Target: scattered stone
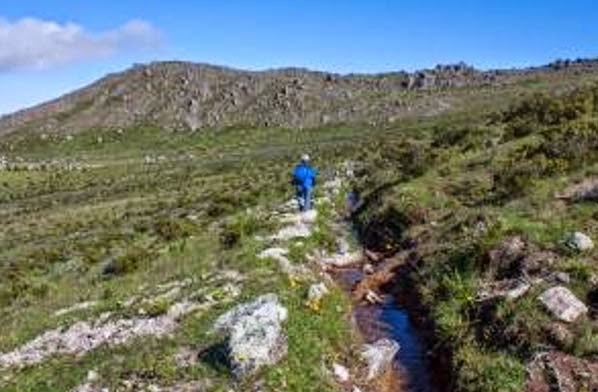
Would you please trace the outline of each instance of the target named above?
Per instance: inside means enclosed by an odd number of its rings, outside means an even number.
[[[280,230],[275,234],[270,237],[271,240],[287,241],[294,238],[304,238],[309,237],[312,233],[311,227],[301,222],[294,225],[285,227]]]
[[[560,352],[549,352],[537,354],[527,366],[527,377],[525,390],[529,392],[539,392],[552,391],[567,392],[594,391],[598,389],[598,362],[594,360],[587,360],[579,358]]]
[[[363,260],[363,253],[360,251],[357,251],[344,254],[336,254],[332,256],[321,258],[320,262],[325,265],[339,267],[346,267],[358,263]]]
[[[365,263],[363,267],[363,272],[366,274],[370,275],[375,273],[375,269],[373,265],[369,263]]]
[[[399,343],[391,339],[383,338],[371,344],[365,344],[361,352],[361,357],[366,361],[368,368],[367,380],[371,380],[380,376],[392,365],[394,357],[400,348]]]
[[[300,223],[308,224],[312,224],[316,222],[318,213],[316,209],[313,209],[308,211],[300,213],[288,213],[281,216],[280,221],[283,223],[299,224]]]
[[[284,333],[282,323],[288,318],[288,310],[280,304],[277,296],[273,294],[266,294],[249,303],[241,304],[219,317],[216,321],[214,327],[215,331],[222,332],[228,336],[229,357],[233,373],[236,377],[240,378],[253,373],[263,366],[275,364],[287,354],[287,339]]]
[[[580,252],[587,251],[593,249],[594,245],[592,239],[583,233],[579,232],[574,232],[567,240],[567,245],[571,248]]]
[[[286,256],[288,253],[288,249],[283,248],[273,247],[265,250],[258,254],[258,258],[264,259],[265,258],[271,258],[277,261],[278,265],[282,272],[288,275],[295,276],[304,276],[309,274],[309,272],[305,266],[301,265],[296,265],[291,262]]]
[[[341,237],[337,239],[337,253],[341,255],[345,255],[345,254],[349,253],[350,247],[349,243],[348,242],[345,238]]]
[[[90,382],[94,382],[98,381],[100,377],[96,370],[89,370],[87,374],[87,381]]]
[[[332,368],[333,368],[333,372],[337,380],[342,383],[345,383],[349,381],[350,377],[349,371],[346,367],[342,365],[337,363],[333,363]]]
[[[383,298],[371,289],[366,292],[366,293],[364,297],[365,300],[371,304],[379,304],[384,302]]]
[[[582,315],[587,313],[588,310],[584,303],[579,300],[570,290],[562,286],[557,286],[547,290],[539,296],[539,299],[552,314],[559,319],[566,322],[572,322]]]
[[[555,277],[557,281],[563,284],[568,284],[571,282],[571,278],[569,274],[565,272],[560,272],[556,273]]]
[[[492,282],[479,291],[476,299],[479,301],[484,301],[496,298],[506,298],[512,300],[514,300],[521,297],[527,293],[532,286],[529,282],[519,279],[509,279],[500,281]]]
[[[308,291],[308,301],[312,303],[319,303],[322,299],[323,297],[329,293],[329,291],[325,284],[326,283],[321,282],[316,284],[311,285]]]
[[[287,256],[289,251],[285,248],[275,247],[271,248],[269,248],[263,251],[259,254],[258,253],[258,258],[271,258],[276,259]]]
[[[189,367],[195,365],[198,361],[199,358],[198,351],[190,347],[181,347],[178,351],[176,355],[174,356],[174,360],[177,366],[183,368]]]

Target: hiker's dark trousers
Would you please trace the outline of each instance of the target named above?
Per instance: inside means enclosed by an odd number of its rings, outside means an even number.
[[[307,211],[311,210],[312,206],[312,202],[311,200],[313,188],[309,187],[298,186],[297,189],[297,197],[300,211]]]

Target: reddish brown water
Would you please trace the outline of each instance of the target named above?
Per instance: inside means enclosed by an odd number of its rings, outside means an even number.
[[[417,392],[439,392],[432,369],[427,347],[407,311],[399,306],[391,296],[386,296],[384,303],[373,305],[354,305],[354,319],[367,342],[372,342],[382,338],[391,338],[400,343],[400,349],[395,359],[395,368],[400,384],[404,385],[402,391]],[[335,274],[338,283],[345,289],[349,291],[360,281],[363,275],[359,269],[344,269]]]

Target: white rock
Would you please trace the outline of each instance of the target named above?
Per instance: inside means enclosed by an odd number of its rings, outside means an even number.
[[[572,322],[588,311],[586,305],[582,302],[568,289],[562,286],[557,286],[547,290],[539,296],[539,299],[550,312],[557,318],[566,322]]]
[[[264,259],[265,258],[270,258],[277,259],[281,257],[286,257],[288,254],[288,249],[284,248],[277,247],[273,247],[265,250],[258,254],[258,258]]]
[[[347,254],[350,250],[350,246],[347,240],[346,239],[341,237],[337,239],[337,250],[338,254],[343,255]]]
[[[339,267],[345,267],[360,262],[363,258],[363,253],[360,251],[357,251],[344,254],[336,254],[332,256],[326,257],[321,259],[321,262],[326,265],[329,265]]]
[[[95,382],[99,380],[99,375],[97,371],[93,370],[89,370],[87,374],[87,381],[90,382]]]
[[[365,300],[370,303],[373,304],[379,304],[383,302],[384,302],[383,298],[375,292],[372,290],[368,290],[365,296]]]
[[[374,273],[375,271],[375,269],[373,265],[369,263],[365,263],[363,267],[363,272],[366,274],[370,275]]]
[[[568,246],[576,250],[581,251],[587,251],[593,249],[594,245],[592,239],[583,233],[579,232],[576,232],[571,235],[567,241]]]
[[[398,342],[387,338],[383,338],[371,344],[365,344],[361,352],[361,357],[366,361],[368,368],[367,380],[371,380],[383,374],[392,364],[394,358],[400,347]]]
[[[280,218],[281,223],[293,224],[300,224],[298,223],[312,224],[316,222],[318,214],[317,210],[313,209],[305,212],[295,213],[289,213],[283,214]]]
[[[333,368],[333,372],[337,380],[342,383],[345,383],[349,381],[350,375],[348,369],[344,366],[340,364],[336,363],[333,363],[332,368]]]
[[[234,375],[239,378],[252,373],[266,365],[273,365],[287,354],[287,339],[283,329],[283,323],[288,317],[288,310],[281,305],[276,295],[272,294],[266,294],[249,303],[241,304],[219,317],[214,324],[214,330],[221,332],[228,336],[229,355]]]
[[[183,301],[170,307],[166,314],[151,318],[133,318],[110,320],[110,312],[102,314],[97,320],[76,322],[66,329],[60,328],[49,330],[11,352],[0,353],[0,369],[18,366],[32,365],[42,362],[49,357],[55,355],[70,355],[81,356],[101,346],[115,346],[124,344],[135,338],[145,336],[163,337],[173,332],[178,326],[177,320],[181,317],[198,309],[207,307],[212,304]]]
[[[312,233],[312,228],[304,223],[299,223],[294,225],[284,227],[275,234],[270,237],[271,240],[276,240],[287,241],[294,238],[304,238],[309,237]]]

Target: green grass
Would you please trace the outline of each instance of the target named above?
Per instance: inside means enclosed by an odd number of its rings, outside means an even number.
[[[475,105],[437,118],[413,119],[378,127],[334,126],[299,131],[280,129],[232,129],[194,133],[170,132],[142,125],[121,132],[101,130],[78,134],[71,141],[24,136],[1,141],[0,155],[34,161],[57,157],[93,164],[84,171],[0,172],[0,350],[7,351],[48,330],[110,311],[116,316],[132,316],[140,309],[121,305],[132,296],[152,297],[158,284],[192,277],[194,283],[185,291],[203,290],[218,297],[223,295],[219,282],[209,282],[209,274],[229,267],[247,276],[238,302],[268,292],[277,292],[288,309],[289,356],[278,366],[264,370],[259,376],[270,391],[333,391],[339,388],[322,369],[339,358],[348,364],[355,360],[349,353],[352,337],[346,297],[336,289],[325,300],[319,313],[304,305],[308,282],[296,282],[279,273],[275,262],[255,257],[265,246],[254,237],[274,232],[278,224],[268,215],[273,206],[293,196],[288,172],[301,153],[308,150],[322,170],[322,182],[346,160],[357,162],[357,176],[331,204],[319,206],[317,229],[312,237],[290,247],[290,259],[300,264],[310,249],[335,247],[330,223],[342,209],[346,190],[359,190],[366,204],[355,220],[363,235],[387,250],[403,250],[415,241],[413,250],[422,261],[411,273],[409,291],[416,293],[442,347],[452,352],[455,360],[450,371],[462,391],[521,391],[524,363],[537,348],[552,344],[544,328],[551,320],[535,298],[546,285],[536,287],[520,300],[500,302],[487,309],[474,300],[478,289],[490,279],[486,270],[487,252],[508,236],[520,235],[537,249],[554,251],[559,257],[554,269],[571,274],[570,288],[585,301],[591,293],[590,278],[597,273],[596,251],[576,255],[562,245],[569,232],[580,230],[596,238],[596,203],[566,204],[553,197],[573,182],[598,171],[595,150],[596,112],[581,112],[569,119],[567,98],[550,111],[558,125],[527,117],[544,111],[541,99],[523,111],[500,112],[489,118],[485,115],[493,108],[506,107],[514,92],[557,88],[567,83],[561,81],[528,81],[496,96],[489,90],[480,91]],[[88,370],[96,369],[112,388],[124,379],[146,379],[159,385],[204,378],[212,379],[214,391],[227,390],[233,383],[225,366],[201,361],[189,368],[177,368],[173,357],[182,346],[204,348],[222,342],[209,330],[214,319],[234,304],[225,303],[186,318],[173,337],[157,341],[141,339],[123,347],[101,348],[81,358],[57,357],[39,366],[13,372],[0,372],[1,390],[65,391],[82,383]],[[570,328],[574,339],[567,352],[586,358],[596,354],[596,330],[591,322]],[[98,301],[97,307],[57,317],[53,313],[78,302]],[[161,300],[144,304],[146,314],[163,315],[169,302]],[[516,131],[512,122],[525,120],[530,132]],[[151,165],[143,163],[146,155],[166,158]],[[239,385],[240,390],[251,390],[253,379]]]

